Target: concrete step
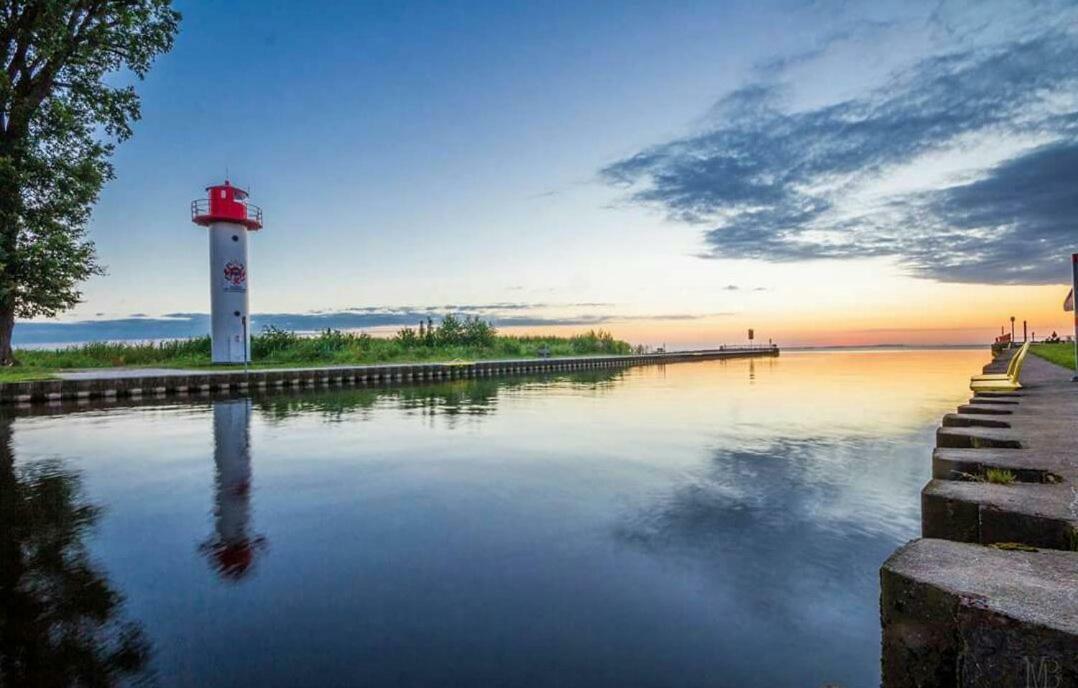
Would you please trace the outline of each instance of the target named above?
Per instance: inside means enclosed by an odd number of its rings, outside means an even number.
[[[983,449],[961,448],[935,448],[932,458],[934,478],[945,480],[970,480],[971,476],[983,478],[988,468],[1006,469],[1014,473],[1016,481],[1038,483],[1059,483],[1063,480],[1058,471],[1062,466],[1056,461],[1049,460],[1019,449],[1007,448]]]
[[[950,413],[943,416],[942,425],[945,427],[978,427],[1001,428],[1010,428],[1011,426],[1008,421],[977,414],[955,413]]]
[[[883,684],[885,688],[943,686],[1078,686],[1078,527],[1078,452],[1074,436],[1078,417],[1078,386],[1071,382],[1071,372],[1030,355],[1021,373],[1022,393],[978,393],[955,414],[950,414],[937,432],[937,446],[933,453],[933,478],[922,491],[922,531],[926,539],[913,542],[895,553],[881,569],[881,620],[883,627]],[[1007,484],[985,482],[988,468],[1007,468],[1016,480]],[[1011,427],[982,427],[993,420]]]
[[[933,479],[922,490],[922,535],[926,537],[985,544],[1002,543],[1020,543],[1036,547],[1066,550],[1078,549],[1078,518],[1068,510],[1070,484],[1025,483],[1017,482],[1007,485],[979,482]]]
[[[1014,413],[1013,409],[1003,405],[981,404],[964,404],[958,407],[958,412],[964,414],[991,415],[1009,415]]]
[[[983,405],[993,405],[1008,408],[1012,408],[1018,406],[1020,402],[1019,400],[1002,398],[988,397],[978,394],[970,399],[970,404]]]
[[[995,548],[924,538],[910,543],[896,551],[881,568],[881,619],[883,627],[883,688],[906,688],[938,686],[1029,688],[1036,686],[1078,686],[1078,553],[1053,551],[1006,551]]]
[[[986,428],[976,427],[941,427],[936,431],[937,447],[950,448],[1021,448],[1021,443],[1017,436],[1009,429]]]

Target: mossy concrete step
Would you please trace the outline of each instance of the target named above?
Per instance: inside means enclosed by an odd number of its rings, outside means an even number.
[[[933,477],[942,480],[969,480],[971,476],[983,478],[988,468],[1010,470],[1018,482],[1055,483],[1062,482],[1060,471],[1066,468],[1059,460],[1044,459],[1021,449],[1006,448],[986,449],[956,448],[936,448],[932,455]]]
[[[1022,543],[1037,547],[1069,550],[1078,547],[1078,519],[1068,507],[1072,487],[1068,484],[1027,483],[1017,482],[1008,485],[980,482],[932,479],[922,491],[922,536],[927,537],[985,544],[1008,542]]]
[[[883,627],[882,659],[884,688],[956,686],[964,688],[1030,688],[1034,686],[1078,687],[1078,553],[1054,551],[1013,551],[935,539],[922,539],[909,543],[894,553],[881,568],[881,620]]]

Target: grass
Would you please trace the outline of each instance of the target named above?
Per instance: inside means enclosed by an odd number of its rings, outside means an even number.
[[[1035,344],[1030,347],[1031,352],[1051,362],[1066,368],[1075,369],[1074,347],[1074,343],[1062,342],[1057,343],[1047,343]]]
[[[273,327],[251,337],[252,368],[321,366],[416,362],[436,362],[535,357],[543,350],[553,356],[570,356],[632,353],[632,346],[602,330],[592,331],[569,337],[499,335],[490,324],[476,319],[460,320],[448,316],[441,324],[425,323],[418,329],[405,328],[392,337],[373,337],[369,335],[327,330],[313,336],[303,336]],[[0,383],[50,378],[59,370],[117,367],[207,368],[212,366],[210,337],[148,343],[95,342],[67,348],[48,350],[16,350],[19,365],[0,369]]]
[[[996,468],[988,468],[985,472],[985,480],[989,483],[1004,485],[1010,485],[1015,482],[1016,478],[1015,474],[1011,470]]]
[[[54,371],[37,367],[33,367],[16,366],[14,367],[0,367],[0,383],[6,383],[21,382],[50,379],[54,377]]]

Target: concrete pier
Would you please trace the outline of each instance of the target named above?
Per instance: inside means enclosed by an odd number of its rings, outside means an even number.
[[[890,557],[881,569],[882,668],[884,688],[924,686],[1078,686],[1078,435],[1078,384],[1071,382],[1072,372],[1030,355],[1023,366],[1020,392],[978,395],[942,420],[932,458],[932,479],[922,491],[922,539],[907,544]],[[988,469],[1008,470],[1013,482],[988,482]],[[1000,372],[1007,364],[1010,351],[985,367],[985,372]]]
[[[608,368],[625,368],[635,366],[738,358],[779,356],[779,347],[746,347],[649,354],[590,356],[438,363],[348,366],[252,370],[248,372],[227,370],[207,370],[203,371],[155,369],[91,370],[58,374],[61,379],[0,384],[0,404],[54,402],[80,399],[132,397],[149,390],[158,395],[182,395],[190,391],[208,392],[257,387],[309,387],[351,384],[411,384],[425,380],[446,380]]]

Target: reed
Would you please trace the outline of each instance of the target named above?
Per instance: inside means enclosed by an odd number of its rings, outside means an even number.
[[[270,326],[251,337],[251,360],[255,366],[268,367],[276,365],[303,366],[400,362],[414,362],[536,357],[540,355],[569,356],[632,353],[632,346],[603,330],[594,330],[568,337],[542,336],[513,336],[499,334],[492,324],[478,319],[447,316],[439,323],[425,321],[416,328],[403,328],[393,337],[374,337],[367,334],[328,329],[313,335],[304,335]],[[115,367],[205,367],[211,365],[210,337],[155,342],[97,342],[51,350],[17,350],[16,355],[19,365],[0,372],[0,380],[29,379],[48,376],[50,371],[65,369]]]

